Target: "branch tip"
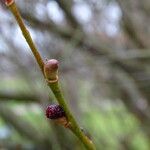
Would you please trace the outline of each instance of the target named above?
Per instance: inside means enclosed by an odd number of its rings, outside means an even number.
[[[4,0],[4,1],[6,5],[7,6],[13,5],[12,4],[16,1],[12,0]]]

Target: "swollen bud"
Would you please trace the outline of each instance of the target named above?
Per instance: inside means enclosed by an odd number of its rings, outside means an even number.
[[[63,109],[60,105],[53,104],[53,105],[48,106],[46,110],[46,114],[47,118],[53,119],[57,119],[65,116],[65,113]]]
[[[14,3],[14,0],[4,0],[5,4],[8,6],[9,6]]]
[[[64,111],[62,107],[59,105],[54,104],[49,106],[48,106],[46,110],[46,114],[47,118],[54,120],[56,123],[61,125],[67,128],[68,128],[70,124],[69,124]]]
[[[44,74],[48,82],[52,83],[57,81],[58,79],[58,61],[55,59],[51,59],[47,61],[46,62],[44,65]]]

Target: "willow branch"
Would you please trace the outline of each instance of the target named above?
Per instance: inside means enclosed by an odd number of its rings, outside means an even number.
[[[58,80],[55,81],[57,82],[48,82],[48,86],[50,87],[56,98],[58,102],[63,108],[66,114],[68,120],[71,124],[71,129],[76,136],[81,140],[85,147],[89,150],[95,150],[95,147],[91,140],[82,132],[79,126],[73,116],[70,110],[69,109],[68,105],[66,103],[61,90],[60,91],[60,87],[58,83]],[[31,37],[23,22],[22,18],[20,14],[14,1],[15,0],[13,0],[8,4],[7,4],[10,10],[14,16],[21,30],[23,35],[25,38],[35,57],[38,64],[41,69],[41,70],[45,77],[44,70],[44,65],[45,65]],[[48,80],[48,78],[45,79]]]
[[[26,40],[26,41],[28,44],[30,48],[31,49],[34,56],[43,74],[43,71],[44,63],[42,59],[42,58],[39,53],[38,50],[35,45],[33,41],[29,32],[25,26],[21,16],[18,10],[14,1],[12,1],[14,2],[9,5],[8,6],[10,10],[14,16],[21,30],[23,35]]]
[[[58,81],[57,82],[51,83],[48,84],[53,92],[59,103],[63,108],[65,111],[67,115],[68,120],[71,122],[71,128],[70,128],[73,133],[82,141],[86,148],[90,150],[94,150],[95,148],[91,140],[85,135],[84,134],[81,130],[75,119],[69,109],[65,101],[65,99],[61,91]]]

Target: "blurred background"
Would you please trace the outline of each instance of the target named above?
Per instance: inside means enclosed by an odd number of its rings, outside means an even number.
[[[62,85],[61,85],[68,103],[73,113],[81,126],[91,136],[98,150],[150,150],[150,0],[49,0],[15,0],[18,6],[25,22],[44,60],[52,58],[58,59],[60,63],[60,67],[59,74]],[[4,4],[0,1],[0,98],[0,149],[11,150],[84,150],[80,142],[71,132],[61,127],[46,119],[44,109],[50,104],[57,103],[53,95],[48,89],[36,62],[17,25],[13,17]]]

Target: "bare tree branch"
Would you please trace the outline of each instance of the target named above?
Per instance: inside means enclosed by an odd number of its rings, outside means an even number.
[[[133,79],[125,72],[121,69],[116,67],[114,76],[116,79],[116,83],[117,81],[118,85],[122,91],[123,94],[122,97],[123,102],[130,112],[132,112],[140,121],[145,127],[144,129],[146,130],[145,133],[150,137],[149,127],[150,125],[150,116],[149,107],[146,99],[145,98],[138,89]]]
[[[39,99],[38,94],[21,93],[19,92],[20,93],[12,92],[0,91],[0,100],[4,100],[7,101],[13,100],[23,102],[36,102],[36,103],[40,102]]]
[[[66,16],[66,18],[72,27],[76,29],[80,29],[82,31],[81,27],[79,23],[75,17],[72,12],[72,8],[73,2],[72,0],[56,0],[56,1],[60,7],[64,12]]]
[[[8,108],[4,103],[1,103],[0,108],[0,115],[4,121],[8,122],[11,125],[18,131],[19,131],[19,133],[28,138],[32,140],[38,145],[41,147],[42,145],[43,149],[45,144],[45,147],[47,142],[47,145],[50,141],[46,140],[47,136],[46,136],[41,132],[33,127],[33,125],[26,121],[21,117],[15,114],[11,109],[12,108]]]

